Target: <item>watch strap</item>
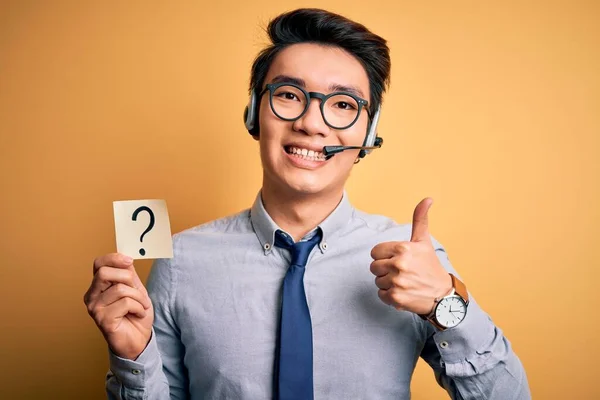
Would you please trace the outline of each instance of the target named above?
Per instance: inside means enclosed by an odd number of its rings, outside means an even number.
[[[469,297],[467,289],[464,283],[452,274],[450,273],[454,290],[455,290],[455,294],[457,294],[461,297],[462,297],[466,304],[470,303],[469,302]]]

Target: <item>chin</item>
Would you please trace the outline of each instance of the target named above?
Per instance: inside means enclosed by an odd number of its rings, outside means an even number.
[[[331,188],[329,182],[324,182],[323,179],[302,179],[299,177],[297,177],[301,179],[293,179],[285,180],[281,182],[283,186],[287,188],[291,192],[296,193],[299,195],[315,195],[323,193],[329,191]]]
[[[323,185],[310,184],[298,185],[296,184],[292,186],[291,185],[290,189],[295,192],[301,195],[316,195],[324,192],[327,191],[327,187],[321,186]]]

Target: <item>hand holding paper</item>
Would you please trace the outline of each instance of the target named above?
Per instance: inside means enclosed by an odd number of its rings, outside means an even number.
[[[119,357],[135,360],[145,348],[150,340],[154,314],[151,300],[133,265],[133,259],[148,258],[173,258],[171,231],[165,200],[138,200],[136,201],[119,201],[113,202],[117,247],[118,253],[107,254],[96,258],[93,264],[93,280],[83,299],[89,314],[93,318],[112,351]]]

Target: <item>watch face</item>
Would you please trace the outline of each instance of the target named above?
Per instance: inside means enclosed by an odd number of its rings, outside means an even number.
[[[449,296],[442,299],[438,304],[435,311],[435,317],[438,323],[446,328],[450,328],[456,326],[465,318],[467,307],[461,296]]]

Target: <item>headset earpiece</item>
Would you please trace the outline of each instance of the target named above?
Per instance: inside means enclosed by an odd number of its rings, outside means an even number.
[[[248,104],[245,108],[244,113],[244,123],[249,133],[253,136],[258,136],[259,132],[258,119],[257,100],[257,96],[256,91],[254,88],[251,93],[250,98]]]
[[[379,119],[381,109],[381,105],[379,105],[372,118],[368,125],[367,132],[363,146],[368,146],[368,147],[381,145],[383,143],[383,139],[377,136],[377,127]],[[360,150],[358,157],[363,158],[373,150]]]

